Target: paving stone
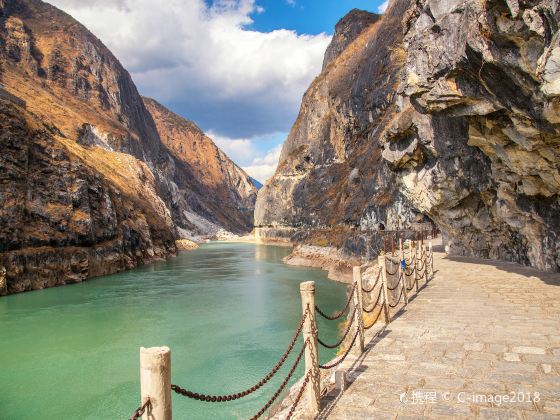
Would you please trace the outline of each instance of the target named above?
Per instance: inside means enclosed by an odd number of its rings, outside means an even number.
[[[465,343],[463,347],[465,350],[470,351],[482,351],[484,347],[484,344],[482,343]]]
[[[433,405],[429,413],[429,417],[440,417],[451,418],[449,417],[458,418],[469,418],[473,417],[473,413],[468,405],[459,404],[451,405],[445,404],[441,404]]]
[[[512,362],[516,362],[521,360],[519,354],[513,353],[504,353],[503,355],[503,359],[506,361]]]
[[[522,346],[518,346],[520,347],[513,347],[512,350],[513,353],[530,354],[537,354],[542,355],[546,354],[546,350],[544,348],[534,347]]]
[[[512,410],[493,408],[480,408],[479,414],[479,418],[484,419],[508,420],[513,419],[511,420],[523,419],[521,412]]]

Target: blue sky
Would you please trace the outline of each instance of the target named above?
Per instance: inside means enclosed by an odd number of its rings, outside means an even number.
[[[377,12],[379,7],[383,1],[360,0],[260,0],[256,3],[264,8],[264,13],[253,15],[255,22],[251,27],[258,31],[267,32],[278,29],[287,29],[294,30],[301,34],[319,34],[323,32],[332,35],[335,25],[341,17],[345,15],[349,10],[356,8],[373,12]]]
[[[319,74],[325,49],[330,41],[336,22],[354,7],[377,12],[383,1],[348,0],[88,0],[47,0],[80,21],[106,44],[131,74],[141,94],[152,97],[180,115],[198,124],[237,163],[259,181],[264,181],[274,172],[281,147],[298,113],[302,96],[314,77]]]

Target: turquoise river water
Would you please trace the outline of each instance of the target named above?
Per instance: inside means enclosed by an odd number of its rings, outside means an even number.
[[[249,244],[209,243],[196,250],[168,260],[127,272],[90,280],[84,283],[8,296],[0,299],[0,419],[127,419],[139,404],[139,347],[170,346],[172,356],[172,382],[196,392],[216,394],[238,392],[255,384],[273,367],[286,348],[301,318],[299,282],[311,280],[316,282],[317,304],[329,311],[340,308],[345,300],[345,286],[328,280],[322,270],[286,266],[281,259],[290,252],[290,248]],[[274,392],[290,366],[301,345],[301,338],[290,358],[271,382],[247,398],[234,402],[216,404],[200,402],[173,395],[173,413],[175,419],[245,419],[255,414]],[[330,342],[337,341],[337,323],[319,321],[320,335]],[[320,362],[330,360],[335,353],[321,349]],[[294,376],[294,380],[302,376],[301,366]]]

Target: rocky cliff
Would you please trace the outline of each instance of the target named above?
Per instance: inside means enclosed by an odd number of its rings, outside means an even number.
[[[559,3],[553,0],[533,1],[392,0],[385,15],[362,30],[323,71],[306,93],[299,116],[285,144],[276,174],[259,193],[256,209],[256,224],[264,230],[303,226],[324,226],[356,225],[369,229],[404,226],[424,216],[435,222],[442,231],[452,253],[510,260],[552,271],[560,271],[560,155],[560,66]]]
[[[252,223],[250,214],[256,191],[248,176],[236,166],[195,127],[154,103],[149,112],[129,74],[105,46],[84,27],[68,15],[40,0],[0,0],[0,81],[3,85],[0,108],[1,139],[0,170],[0,265],[6,268],[6,288],[9,293],[83,280],[90,277],[122,270],[175,253],[174,239],[213,234],[222,229],[238,233],[250,230]]]

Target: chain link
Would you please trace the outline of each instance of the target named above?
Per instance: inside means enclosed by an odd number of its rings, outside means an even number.
[[[385,306],[385,304],[383,304],[380,309],[381,309],[377,315],[374,321],[368,326],[364,326],[364,329],[367,330],[374,326],[376,324],[380,317],[382,313]]]
[[[400,294],[398,299],[396,303],[392,304],[390,304],[388,305],[392,308],[395,308],[400,302],[403,295],[403,289],[401,288]]]
[[[365,313],[369,313],[373,312],[373,311],[379,302],[380,299],[382,295],[383,290],[381,289],[380,288],[379,294],[376,300],[376,301],[371,308],[372,309],[366,310],[364,307],[363,310]]]
[[[260,409],[258,413],[251,417],[251,420],[255,420],[262,416],[270,407],[278,397],[286,386],[293,374],[300,362],[306,348],[309,343],[307,339],[302,348],[290,370],[285,378],[279,387],[273,395],[264,406]]]
[[[207,395],[193,392],[172,384],[171,389],[175,392],[186,397],[206,402],[226,402],[236,400],[244,397],[256,391],[266,384],[278,371],[282,367],[291,351],[292,351],[301,332],[306,319],[309,314],[309,308],[307,308],[297,329],[286,351],[274,367],[263,379],[253,386],[241,392],[227,395]]]
[[[378,272],[376,279],[373,285],[372,286],[369,290],[362,287],[362,291],[365,293],[371,293],[375,288],[380,279],[382,271],[381,272],[381,268]]]
[[[331,349],[337,348],[340,346],[347,336],[352,326],[353,322],[355,318],[356,311],[356,307],[355,306],[347,328],[346,331],[341,339],[336,343],[332,345],[327,344],[320,339],[320,337],[317,337],[318,342],[324,347]]]
[[[337,360],[337,361],[330,364],[324,365],[319,365],[320,370],[321,369],[330,369],[339,365],[343,362],[349,353],[353,346],[359,333],[359,330],[357,330],[350,345],[342,357]]]
[[[291,418],[300,401],[304,391],[309,381],[312,372],[310,369],[305,376],[302,385],[299,390],[295,400],[294,401],[286,418],[286,420],[292,419]]]
[[[395,275],[398,271],[398,265],[397,268],[394,272],[390,272],[387,268],[388,267],[385,267],[385,271],[387,275],[391,276]]]
[[[137,408],[129,420],[135,420],[139,418],[144,414],[146,409],[151,406],[151,402],[149,398],[144,402],[144,404]]]
[[[330,316],[328,315],[324,312],[316,305],[315,306],[316,311],[323,317],[326,319],[331,320],[336,320],[343,316],[346,312],[353,298],[355,288],[357,283],[354,283],[348,299],[346,303],[344,308],[338,313],[336,315]]]

